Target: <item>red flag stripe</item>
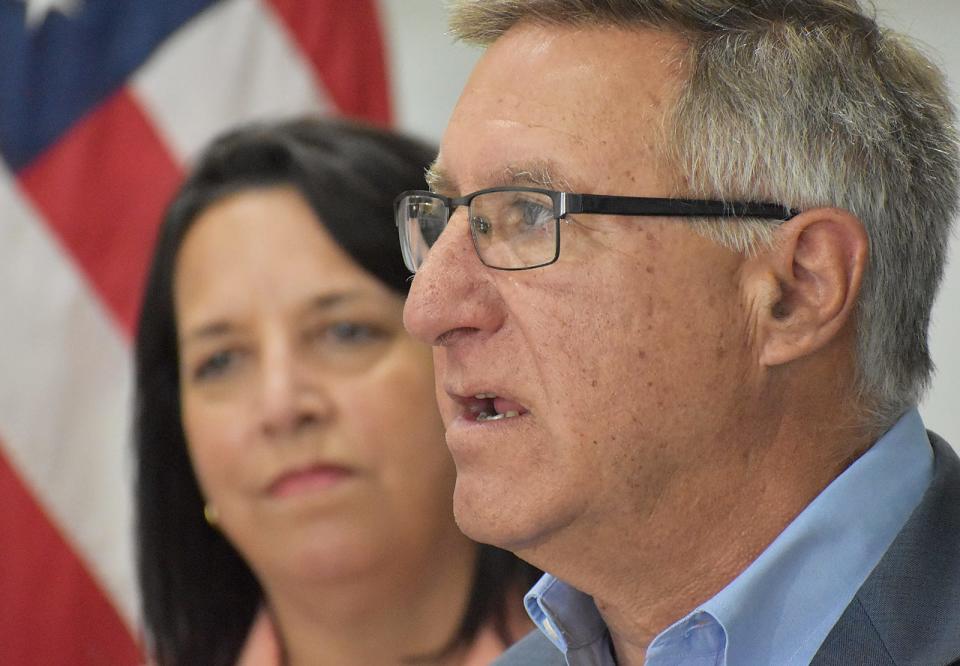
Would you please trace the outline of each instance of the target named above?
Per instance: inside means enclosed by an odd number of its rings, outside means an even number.
[[[185,25],[137,71],[127,85],[71,127],[61,140],[15,176],[2,172],[0,195],[19,205],[18,225],[0,225],[15,255],[26,259],[6,262],[16,279],[10,311],[37,315],[14,317],[8,324],[19,328],[7,361],[23,356],[23,363],[0,363],[7,371],[22,370],[11,384],[23,399],[0,401],[0,429],[8,440],[0,443],[0,590],[0,664],[135,664],[143,662],[127,625],[136,621],[136,597],[128,553],[128,488],[123,474],[117,474],[118,451],[126,450],[128,425],[116,405],[128,403],[128,367],[122,334],[129,341],[137,320],[143,283],[161,213],[182,178],[181,167],[214,134],[239,121],[280,114],[335,111],[387,124],[391,114],[375,0],[317,1],[224,0]],[[45,298],[37,280],[22,281],[24,264],[57,278],[48,285],[57,298]],[[59,337],[32,334],[52,329],[63,332]]]
[[[160,216],[182,176],[179,168],[139,106],[124,88],[72,128],[62,140],[20,174],[22,185],[127,334],[132,334],[138,314],[142,287]]]
[[[348,3],[335,0],[267,0],[275,9],[288,29],[310,60],[320,82],[329,92],[339,112],[345,115],[362,118],[385,125],[392,121],[380,23],[376,3],[369,0],[352,0]]]
[[[8,462],[0,445],[0,495],[4,502],[0,521],[0,615],[5,623],[15,623],[18,632],[4,632],[0,647],[0,664],[70,664],[78,666],[133,665],[144,662],[124,624],[105,594],[96,584],[70,546],[52,525]]]
[[[180,164],[190,163],[213,137],[228,127],[266,118],[308,114],[324,115],[334,111],[334,105],[326,90],[320,87],[313,67],[275,11],[260,0],[222,0],[185,26],[155,53],[130,81],[131,92]]]

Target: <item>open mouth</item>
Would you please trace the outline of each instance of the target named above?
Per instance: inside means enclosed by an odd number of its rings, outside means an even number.
[[[466,415],[468,419],[480,422],[489,422],[519,417],[529,412],[520,404],[489,392],[487,393],[479,393],[471,397],[458,396],[456,399],[466,408]]]

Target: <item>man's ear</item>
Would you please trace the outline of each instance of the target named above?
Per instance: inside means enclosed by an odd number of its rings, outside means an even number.
[[[780,365],[814,353],[834,340],[849,322],[856,305],[868,261],[868,237],[861,221],[849,211],[835,208],[819,208],[806,211],[786,222],[778,229],[774,246],[753,258],[756,293],[756,341],[759,345],[759,361],[766,366]]]

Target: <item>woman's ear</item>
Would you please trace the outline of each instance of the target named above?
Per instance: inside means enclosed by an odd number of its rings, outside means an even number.
[[[810,355],[833,341],[851,320],[868,263],[869,241],[862,222],[849,211],[835,208],[817,208],[802,213],[780,226],[772,247],[751,260],[755,265],[755,299],[760,305],[755,324],[760,362],[766,366],[776,366]]]

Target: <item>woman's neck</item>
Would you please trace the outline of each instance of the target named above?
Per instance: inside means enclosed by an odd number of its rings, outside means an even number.
[[[301,580],[280,581],[266,587],[269,607],[283,647],[288,666],[335,664],[339,666],[412,663],[433,664],[452,663],[438,656],[454,637],[468,602],[478,547],[465,539],[454,539],[444,547],[436,547],[418,556],[403,558],[401,552],[369,571],[338,579],[306,584]]]

